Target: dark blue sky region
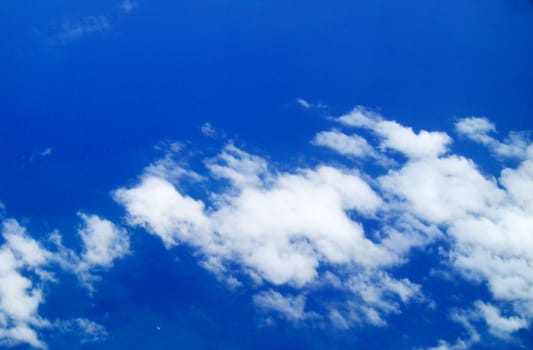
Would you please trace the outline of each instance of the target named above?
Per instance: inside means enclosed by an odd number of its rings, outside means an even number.
[[[2,228],[0,267],[0,341],[0,348],[107,349],[532,349],[533,289],[533,239],[533,177],[533,2],[524,0],[451,1],[322,1],[189,1],[5,1],[0,4],[0,217]],[[10,239],[12,218],[28,230],[25,237],[39,243],[46,260],[34,266]],[[362,237],[340,260],[322,244],[351,245],[339,235],[347,217],[353,240],[360,224]],[[5,306],[21,299],[21,306],[38,289],[43,295],[28,317]],[[39,344],[9,333],[22,324],[35,331]],[[282,267],[278,268],[265,248],[275,246],[282,252]],[[31,284],[18,290],[9,274],[24,276]],[[62,247],[49,239],[52,231],[62,234]],[[293,218],[275,210],[287,204]],[[401,233],[397,241],[387,241],[394,229]],[[39,274],[44,270],[55,276],[54,282]],[[366,187],[349,188],[361,178]],[[191,202],[203,206],[198,215]],[[161,181],[148,187],[149,179]]]

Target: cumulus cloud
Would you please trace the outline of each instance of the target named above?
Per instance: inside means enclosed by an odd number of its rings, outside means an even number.
[[[137,225],[145,228],[151,233],[160,237],[168,248],[177,245],[180,240],[199,239],[194,236],[194,232],[202,232],[207,224],[207,220],[203,211],[205,205],[200,201],[195,200],[188,196],[180,194],[173,185],[164,179],[157,177],[150,176],[144,178],[137,187],[129,189],[120,189],[115,192],[115,199],[126,206],[128,211],[128,222],[132,225]]]
[[[2,223],[2,234],[5,241],[0,247],[0,344],[15,345],[23,342],[38,348],[46,348],[45,344],[40,340],[36,329],[50,326],[49,322],[38,315],[38,308],[44,300],[42,288],[32,280],[32,273],[38,272],[51,260],[51,254],[38,243],[27,235],[26,231],[16,220],[8,219]]]
[[[290,283],[300,285],[312,282],[316,275],[320,261],[336,263],[353,263],[369,266],[376,266],[393,263],[394,259],[383,249],[364,238],[362,226],[350,219],[345,211],[354,210],[363,215],[372,215],[381,203],[379,198],[366,183],[355,174],[345,173],[330,167],[301,170],[297,173],[259,174],[266,171],[266,161],[258,157],[250,155],[230,145],[231,156],[226,148],[216,160],[216,167],[210,161],[208,166],[214,177],[228,180],[232,185],[228,192],[218,195],[212,207],[207,210],[204,202],[180,193],[174,186],[162,179],[153,177],[143,178],[139,185],[129,189],[118,189],[115,194],[116,199],[127,207],[129,223],[147,228],[150,232],[159,236],[168,247],[184,242],[201,248],[205,255],[223,260],[232,260],[236,259],[264,279],[275,284]]]
[[[399,170],[393,171],[379,179],[384,189],[400,198],[405,210],[428,222],[438,225],[446,231],[453,245],[449,253],[450,260],[460,273],[473,281],[481,281],[485,283],[495,299],[503,303],[509,303],[519,319],[531,319],[533,315],[533,276],[530,272],[533,265],[533,239],[531,235],[533,228],[533,172],[532,159],[526,160],[515,169],[508,168],[503,170],[499,179],[485,177],[470,160],[457,156],[411,161]],[[514,322],[518,326],[527,327],[527,322]],[[485,318],[489,324],[498,317]],[[508,331],[516,330],[509,326]]]
[[[525,133],[515,132],[510,133],[506,140],[501,141],[490,135],[496,131],[496,128],[494,124],[490,122],[487,118],[475,117],[468,117],[459,120],[455,125],[456,131],[460,134],[476,142],[486,146],[496,155],[502,158],[513,158],[524,159],[527,155],[527,150],[530,142],[527,138]]]
[[[473,281],[486,283],[494,299],[503,307],[511,307],[515,314],[500,318],[499,308],[485,304],[475,304],[494,334],[507,334],[528,326],[533,314],[533,276],[530,272],[533,265],[533,239],[531,235],[533,228],[533,146],[527,143],[525,138],[513,136],[502,142],[489,135],[496,130],[494,124],[484,118],[465,118],[456,123],[456,131],[486,146],[498,156],[522,158],[522,162],[515,168],[503,168],[498,178],[481,173],[474,161],[459,155],[447,154],[446,146],[452,141],[447,134],[421,130],[418,134],[395,122],[386,121],[378,114],[359,106],[351,112],[338,118],[339,122],[352,127],[369,129],[381,139],[382,150],[393,149],[403,153],[409,158],[397,169],[392,169],[377,179],[382,194],[396,199],[395,206],[404,213],[408,213],[427,223],[435,225],[446,233],[452,244],[449,257],[455,268],[467,278]]]
[[[330,281],[318,271],[323,268],[337,272],[336,265],[347,271],[340,275],[338,288],[351,297],[358,295],[365,305],[364,310],[359,307],[357,321],[384,324],[383,317],[400,309],[400,305],[408,302],[420,294],[419,286],[406,280],[400,280],[379,271],[404,262],[404,256],[412,247],[420,244],[420,240],[431,241],[435,234],[434,228],[426,227],[415,219],[404,216],[393,219],[400,225],[400,220],[407,233],[402,237],[391,227],[384,228],[379,242],[375,242],[366,237],[363,225],[355,217],[373,219],[383,210],[388,211],[379,195],[356,171],[321,165],[314,168],[302,168],[287,172],[274,169],[265,158],[250,154],[230,143],[217,156],[208,158],[204,162],[211,175],[211,184],[221,190],[207,193],[208,201],[190,196],[165,179],[146,172],[141,175],[139,183],[131,188],[121,188],[115,191],[114,198],[126,208],[129,225],[144,227],[148,232],[161,238],[167,248],[183,243],[197,248],[203,258],[202,265],[224,279],[234,279],[233,273],[243,273],[260,285],[266,283],[272,286],[288,286],[292,288],[309,288]],[[294,304],[273,293],[259,294],[254,300],[265,308],[267,297],[272,309],[277,309],[273,305],[298,305],[305,315],[303,299]],[[335,311],[340,315],[344,313],[356,314],[355,306],[347,310]],[[351,324],[356,323],[355,316],[345,321]],[[368,292],[363,295],[360,291],[364,286]],[[240,266],[239,271],[235,271],[235,266]]]
[[[182,243],[194,249],[201,265],[234,289],[246,283],[253,291],[253,301],[258,308],[292,322],[321,319],[343,329],[363,324],[386,327],[388,315],[399,313],[412,302],[430,302],[424,293],[422,281],[410,280],[393,268],[409,263],[410,251],[440,241],[445,243],[440,255],[444,267],[452,269],[466,281],[486,287],[487,297],[473,301],[463,310],[452,312],[451,319],[464,327],[466,334],[453,342],[442,340],[433,349],[467,349],[482,339],[476,327],[485,327],[492,335],[505,339],[518,330],[530,327],[533,311],[533,147],[521,133],[512,133],[504,142],[494,138],[496,127],[486,118],[465,118],[456,123],[456,132],[490,149],[498,157],[513,157],[521,162],[514,167],[503,167],[499,173],[490,175],[483,172],[474,160],[450,151],[451,137],[444,132],[413,129],[360,106],[334,120],[341,129],[319,131],[311,141],[314,145],[329,148],[344,156],[380,163],[399,153],[405,156],[377,174],[365,174],[361,169],[324,162],[313,166],[277,166],[266,157],[250,153],[229,141],[215,155],[201,156],[202,169],[194,169],[179,159],[183,146],[175,143],[165,146],[165,156],[147,165],[134,185],[115,190],[112,197],[125,208],[128,225],[141,227],[161,240],[168,250]],[[56,250],[47,250],[12,219],[4,220],[2,231],[4,241],[0,247],[0,343],[11,344],[25,343],[37,347],[46,347],[39,337],[39,329],[53,326],[85,333],[88,339],[104,339],[108,335],[101,326],[83,318],[52,323],[39,316],[38,308],[44,302],[42,283],[55,280],[48,268],[52,263],[74,272],[90,289],[98,271],[112,267],[115,262],[131,252],[127,230],[100,216],[80,213],[81,225],[78,231],[82,246],[80,255],[63,246],[59,232],[49,236]],[[340,297],[326,301],[315,299],[323,287]],[[304,100],[297,102],[305,108],[312,108],[311,104]],[[367,139],[357,134],[358,130],[372,136]],[[202,184],[190,192],[191,185]]]
[[[82,213],[77,214],[82,219],[83,224],[78,231],[83,243],[83,251],[75,268],[84,283],[92,289],[91,281],[97,278],[93,274],[93,270],[102,269],[106,269],[112,267],[115,260],[122,258],[130,253],[129,242],[129,236],[126,230],[118,227],[110,221],[99,217],[95,215],[89,215]]]
[[[79,233],[83,242],[84,250],[82,256],[83,265],[94,266],[110,267],[115,259],[120,258],[129,253],[129,238],[126,231],[117,227],[111,222],[94,215],[88,215],[81,212],[79,215],[85,224],[80,228]]]
[[[378,155],[375,151],[368,143],[365,138],[355,134],[351,135],[347,135],[337,130],[333,130],[329,131],[323,131],[316,134],[312,142],[313,144],[330,148],[344,155],[360,158],[375,157]]]
[[[445,265],[453,268],[470,282],[485,285],[490,293],[489,300],[472,301],[470,313],[457,313],[452,319],[466,327],[467,337],[450,344],[443,340],[435,349],[465,349],[481,339],[475,328],[484,323],[493,334],[501,337],[528,326],[533,316],[533,260],[533,145],[499,142],[490,135],[496,127],[486,119],[472,118],[460,121],[456,126],[457,131],[494,150],[496,155],[521,154],[521,162],[516,168],[503,168],[500,174],[486,175],[473,160],[450,152],[451,136],[441,131],[415,130],[360,106],[334,120],[344,128],[370,132],[372,139],[334,129],[317,133],[311,143],[329,148],[345,156],[372,159],[375,163],[401,153],[404,157],[377,176],[370,176],[357,169],[321,164],[313,167],[277,168],[265,158],[249,153],[230,142],[215,156],[206,157],[203,161],[208,173],[203,179],[204,196],[192,196],[183,184],[184,177],[171,181],[164,174],[175,168],[182,173],[194,170],[170,162],[165,172],[155,172],[148,166],[135,186],[116,189],[114,197],[126,210],[128,223],[145,229],[162,240],[168,249],[178,244],[186,244],[196,249],[202,265],[233,286],[238,286],[246,275],[259,290],[253,300],[263,310],[279,312],[282,317],[291,320],[306,320],[306,315],[319,314],[338,327],[345,328],[358,324],[387,325],[387,315],[401,312],[402,307],[413,301],[426,302],[421,285],[392,273],[391,268],[408,262],[409,252],[416,247],[423,247],[439,240],[446,241],[448,249],[442,253]],[[307,310],[307,301],[324,285],[345,296],[342,303],[325,303],[320,310]],[[509,145],[521,151],[501,151]],[[305,107],[311,104],[303,100],[299,104]],[[289,288],[293,293],[280,292]]]
[[[51,322],[39,315],[39,308],[45,301],[43,288],[51,283],[58,283],[54,273],[58,268],[78,274],[83,283],[90,286],[90,282],[96,279],[95,270],[111,267],[114,260],[122,257],[129,252],[129,240],[126,231],[117,227],[109,221],[94,215],[80,214],[83,224],[78,230],[83,244],[83,253],[79,255],[63,246],[59,232],[55,231],[49,237],[48,248],[30,236],[25,228],[13,219],[5,219],[2,223],[2,235],[4,242],[0,247],[0,345],[9,345],[26,344],[38,348],[47,348],[38,333],[43,329],[55,329],[61,331],[71,330],[79,336],[82,342],[103,340],[106,333],[104,328],[89,320],[80,318],[72,320],[58,320]]]
[[[489,138],[488,133],[496,131],[496,126],[486,118],[468,117],[470,118],[464,118],[458,121],[455,125],[457,132],[464,135],[482,142],[486,142]]]
[[[416,158],[433,157],[441,155],[447,152],[447,148],[452,140],[446,133],[440,132],[430,132],[423,130],[417,133],[412,130],[412,128],[403,126],[395,121],[386,120],[380,115],[363,107],[359,106],[348,113],[335,119],[343,125],[371,130],[381,141],[380,146],[382,150],[390,149],[401,153],[410,158]]]

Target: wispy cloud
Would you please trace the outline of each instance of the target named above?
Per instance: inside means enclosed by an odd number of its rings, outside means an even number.
[[[305,312],[306,297],[302,295],[296,296],[285,296],[273,290],[269,290],[256,294],[254,297],[254,303],[261,309],[265,311],[274,311],[280,313],[289,321],[300,321],[312,316],[313,315]]]
[[[53,154],[54,150],[52,147],[47,147],[39,151],[35,152],[29,157],[29,161],[31,162],[35,160],[37,158],[43,158],[51,156]]]
[[[135,3],[130,0],[124,0],[120,5],[120,7],[124,12],[129,13],[133,10],[136,5]]]
[[[39,152],[39,155],[42,157],[48,156],[52,154],[53,152],[53,148],[49,147],[47,147],[47,148]]]
[[[216,130],[211,123],[207,122],[205,122],[200,128],[203,135],[213,138],[217,136],[217,134]]]
[[[103,326],[88,319],[84,318],[76,318],[71,320],[59,320],[54,323],[54,327],[63,333],[69,333],[73,334],[80,339],[81,344],[91,343],[104,341],[108,339],[109,335],[107,331]]]
[[[53,36],[51,40],[52,44],[65,44],[82,39],[89,36],[103,33],[111,29],[111,24],[106,16],[100,15],[102,16],[89,16],[73,21],[64,22],[60,31]]]
[[[530,143],[525,132],[511,132],[503,142],[490,135],[496,132],[496,128],[494,124],[490,122],[487,118],[475,117],[462,118],[455,124],[456,130],[458,133],[470,139],[487,147],[497,156],[503,158],[511,158],[524,159],[527,155],[527,150]]]
[[[297,98],[296,101],[296,103],[305,109],[311,109],[315,108],[320,109],[326,109],[328,106],[326,104],[320,103],[312,103],[302,98]]]

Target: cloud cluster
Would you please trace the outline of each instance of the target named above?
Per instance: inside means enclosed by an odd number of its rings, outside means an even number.
[[[214,178],[227,180],[229,184],[223,193],[212,193],[214,200],[209,205],[182,193],[165,179],[146,174],[138,185],[130,189],[123,188],[115,191],[115,198],[127,208],[129,224],[143,226],[150,232],[160,237],[168,248],[182,242],[198,247],[207,259],[222,269],[225,262],[240,262],[251,276],[276,285],[285,284],[302,286],[313,282],[317,276],[319,264],[351,264],[368,268],[393,264],[398,259],[385,249],[365,238],[361,225],[350,218],[349,212],[364,216],[373,216],[381,204],[379,197],[357,174],[325,166],[314,169],[300,169],[294,173],[275,173],[270,171],[265,160],[247,153],[230,144],[214,159],[209,159],[206,163]]]
[[[449,261],[458,272],[471,281],[485,284],[491,293],[494,305],[478,300],[469,315],[471,321],[482,320],[487,324],[490,332],[497,336],[506,336],[519,329],[528,327],[533,317],[533,235],[533,146],[523,137],[511,137],[502,143],[488,134],[496,129],[486,118],[466,118],[456,122],[456,131],[488,147],[498,156],[523,159],[517,168],[503,168],[498,177],[487,176],[480,171],[474,161],[459,155],[445,153],[452,138],[442,133],[421,131],[417,134],[393,121],[384,121],[382,117],[359,107],[348,114],[337,118],[338,122],[354,127],[370,129],[381,139],[381,149],[390,148],[403,153],[408,158],[399,168],[390,170],[377,179],[382,194],[396,199],[395,207],[427,223],[433,224],[442,229],[452,246],[448,254]],[[506,317],[501,310],[506,310]]]
[[[203,260],[201,264],[216,274],[220,279],[236,283],[235,275],[244,274],[256,284],[265,284],[275,287],[287,286],[296,289],[317,289],[319,285],[332,286],[347,298],[359,298],[364,304],[364,309],[354,302],[349,308],[324,305],[323,313],[332,312],[336,314],[335,322],[349,324],[367,322],[378,325],[385,325],[384,315],[399,312],[400,303],[407,303],[421,295],[419,286],[409,281],[392,277],[386,269],[406,262],[406,255],[412,247],[425,245],[439,235],[438,229],[424,224],[412,216],[396,213],[372,187],[367,179],[355,169],[345,169],[323,164],[312,168],[298,168],[288,172],[275,169],[266,159],[248,153],[229,142],[217,156],[203,160],[210,175],[208,181],[217,190],[208,192],[205,198],[193,198],[165,176],[157,176],[152,170],[154,165],[149,165],[136,186],[116,190],[114,196],[126,209],[128,224],[145,228],[148,232],[161,238],[167,249],[183,242],[197,249]],[[275,290],[267,298],[263,292],[255,299],[265,309],[280,309],[280,305],[295,305]],[[365,219],[380,222],[382,230],[374,241],[368,237],[362,223]],[[289,319],[305,319],[302,299],[297,299],[299,308],[293,309]],[[265,307],[268,299],[273,307]]]
[[[83,223],[78,232],[82,240],[83,253],[79,256],[62,245],[59,233],[55,232],[50,235],[50,239],[43,244],[32,238],[25,229],[15,219],[5,219],[2,223],[2,235],[4,242],[0,247],[0,344],[9,345],[25,343],[38,348],[46,348],[46,344],[39,337],[39,329],[55,328],[64,331],[69,330],[81,334],[83,339],[103,339],[105,331],[100,325],[85,319],[50,321],[39,315],[39,306],[45,302],[43,287],[48,284],[57,282],[54,273],[58,268],[78,274],[82,283],[89,287],[96,278],[94,274],[97,270],[112,266],[114,260],[122,257],[129,252],[129,239],[125,231],[117,227],[109,221],[94,215],[80,214]]]
[[[438,263],[452,278],[485,287],[488,296],[470,300],[466,308],[450,310],[450,319],[464,327],[465,335],[451,342],[442,339],[433,349],[466,349],[481,340],[480,326],[494,336],[505,339],[518,330],[530,327],[533,316],[533,148],[524,133],[512,133],[504,142],[494,138],[495,126],[486,119],[471,117],[458,120],[454,127],[457,133],[487,147],[502,163],[500,174],[487,175],[473,160],[453,152],[452,136],[440,131],[415,130],[360,106],[334,119],[335,128],[318,132],[310,141],[348,158],[345,165],[325,161],[313,166],[277,167],[266,158],[250,153],[230,142],[213,155],[204,156],[199,169],[193,169],[180,159],[183,144],[169,144],[165,155],[146,167],[134,185],[115,190],[112,197],[125,208],[127,225],[141,227],[161,240],[168,250],[182,243],[192,248],[201,265],[233,289],[245,284],[254,293],[253,302],[264,314],[276,314],[287,321],[327,323],[344,330],[357,325],[385,326],[389,315],[399,313],[412,302],[436,304],[426,296],[424,280],[411,280],[400,274],[396,267],[409,263],[410,251],[438,244],[441,249]],[[38,315],[39,306],[44,302],[42,286],[55,281],[51,266],[73,272],[92,293],[100,271],[111,268],[116,260],[130,254],[129,236],[126,230],[99,216],[79,213],[81,223],[78,233],[82,247],[78,252],[63,246],[59,232],[53,232],[47,242],[36,242],[16,220],[3,219],[3,243],[0,247],[0,344],[24,343],[44,348],[38,332],[45,327],[77,332],[87,339],[105,339],[108,335],[102,326],[83,318],[51,322]],[[365,164],[378,165],[372,173],[364,173]],[[336,296],[329,299],[320,298],[322,290]],[[505,164],[507,157],[519,163],[513,167]],[[355,167],[351,161],[354,157],[360,160]]]
[[[198,251],[203,266],[231,285],[238,285],[248,278],[258,291],[253,301],[265,312],[277,311],[286,319],[300,321],[319,314],[341,328],[363,323],[386,325],[386,315],[400,312],[402,306],[414,300],[426,301],[420,284],[393,274],[391,268],[408,262],[409,252],[416,247],[423,247],[438,240],[446,241],[449,247],[442,262],[473,283],[486,285],[492,299],[475,301],[467,312],[456,318],[476,335],[473,324],[485,323],[491,333],[502,338],[519,329],[528,327],[533,316],[533,192],[533,147],[522,138],[511,137],[502,143],[488,135],[495,127],[483,118],[464,118],[456,124],[456,131],[490,148],[498,155],[508,154],[523,161],[515,168],[503,168],[498,177],[485,175],[472,160],[451,152],[452,137],[442,131],[416,131],[360,106],[350,112],[334,119],[342,129],[318,132],[312,141],[315,145],[329,148],[343,156],[355,157],[383,165],[383,160],[390,160],[383,174],[371,176],[353,168],[330,164],[279,170],[264,158],[249,153],[231,143],[225,145],[218,155],[204,159],[208,175],[202,179],[206,192],[204,196],[193,197],[180,182],[149,170],[155,165],[149,165],[135,186],[115,190],[114,198],[126,208],[128,224],[143,227],[150,233],[159,237],[168,249],[178,244],[187,244]],[[319,288],[334,288],[345,301],[322,303],[319,310],[306,310],[306,302]],[[460,340],[465,348],[480,339],[471,335],[468,341]],[[183,175],[192,170],[180,166],[175,169]],[[363,137],[358,130],[373,136],[370,140]]]

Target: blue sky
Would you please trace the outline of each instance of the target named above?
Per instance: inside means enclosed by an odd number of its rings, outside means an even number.
[[[389,349],[533,349],[533,2],[524,0],[450,1],[142,1],[7,1],[0,3],[0,161],[0,348],[19,349]]]

